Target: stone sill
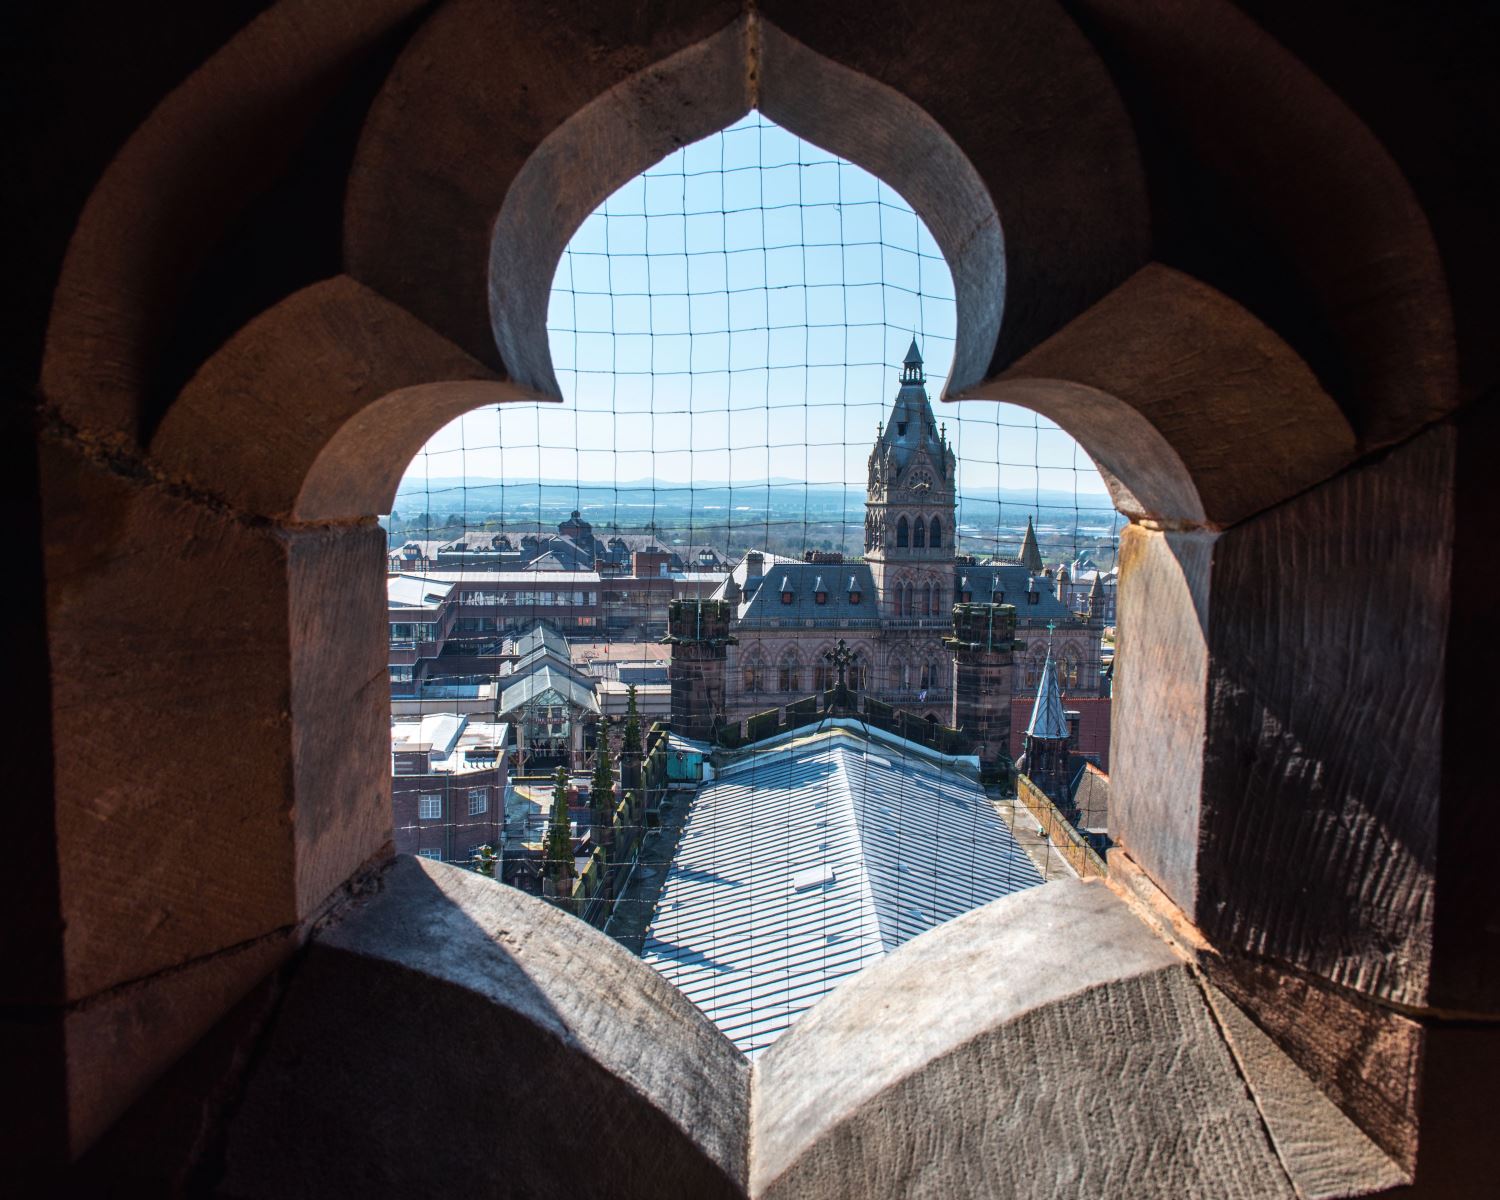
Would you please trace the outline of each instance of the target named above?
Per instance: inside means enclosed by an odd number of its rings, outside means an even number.
[[[320,1194],[336,1168],[358,1160],[386,1192],[425,1194],[436,1180],[465,1180],[484,1194],[502,1185],[496,1171],[545,1195],[899,1196],[929,1194],[1329,1197],[1377,1194],[1404,1181],[1399,1172],[1197,968],[1103,882],[1061,881],[1002,899],[915,939],[833,992],[752,1065],[681,993],[609,938],[531,897],[458,868],[401,856],[382,872],[378,885],[314,935],[262,1042],[227,1139],[223,1191],[236,1195]]]

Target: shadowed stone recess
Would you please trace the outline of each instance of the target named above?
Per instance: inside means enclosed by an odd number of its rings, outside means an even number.
[[[238,1196],[334,1195],[356,1192],[419,1196],[480,1195],[734,1196],[744,1194],[750,1070],[744,1058],[684,996],[643,963],[591,927],[527,895],[456,868],[401,856],[380,877],[379,890],[315,938],[288,989],[232,1129],[223,1191]]]
[[[1303,970],[1355,991],[1408,1006],[1426,1004],[1432,952],[1445,646],[1451,573],[1453,430],[1439,427],[1382,459],[1329,482],[1223,535],[1214,547],[1210,665],[1197,918],[1207,937],[1224,952],[1241,951]]]
[[[1225,295],[1184,273],[1153,262],[1023,357],[1006,376],[1065,379],[1117,398],[1138,411],[1172,448],[1192,479],[1208,522],[1222,528],[1334,474],[1355,456],[1355,437],[1346,419],[1306,365],[1275,332]],[[1088,444],[1091,440],[1113,441],[1112,454],[1125,468],[1133,490],[1155,485],[1154,475],[1166,467],[1122,441],[1109,426],[1094,429],[1068,412],[1067,395],[1054,405],[1057,418]]]
[[[1199,986],[1183,963],[1106,886],[1058,882],[995,902],[910,942],[814,1009],[755,1063],[751,1183],[757,1197],[1000,1195],[1018,1197],[1136,1196],[1289,1197],[1296,1195],[1274,1153]]]
[[[1325,1200],[1377,1191],[1410,1181],[1408,1177],[1334,1105],[1248,1017],[1216,988],[1209,988],[1210,1001],[1259,1108],[1276,1149],[1304,1200]]]

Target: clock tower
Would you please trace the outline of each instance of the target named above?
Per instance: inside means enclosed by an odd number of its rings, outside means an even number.
[[[953,598],[956,520],[955,455],[935,421],[925,385],[921,356],[914,338],[902,366],[899,389],[888,421],[881,426],[869,460],[866,511],[865,558],[870,565],[883,617],[925,619],[941,626],[950,623]]]

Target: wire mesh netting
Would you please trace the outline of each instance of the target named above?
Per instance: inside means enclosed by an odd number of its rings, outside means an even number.
[[[393,783],[398,848],[475,868],[556,900],[643,953],[747,1050],[757,1051],[836,982],[923,929],[1017,888],[1087,869],[1100,850],[1108,723],[1118,518],[1088,457],[1066,433],[1032,412],[986,401],[939,403],[957,324],[950,270],[927,228],[899,195],[865,171],[754,115],[675,153],[611,195],[574,235],[557,269],[547,321],[562,404],[506,404],[473,412],[436,434],[410,466],[388,525]],[[990,620],[986,645],[970,650],[955,604]],[[1002,637],[996,642],[993,605],[1010,605]]]

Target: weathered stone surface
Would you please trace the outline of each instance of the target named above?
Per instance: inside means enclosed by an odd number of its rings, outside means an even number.
[[[1022,1197],[1113,1196],[1293,1197],[1199,987],[1185,965],[1102,884],[1058,882],[1002,899],[915,939],[828,997],[755,1063],[751,1174],[752,1193],[767,1197],[995,1195]],[[1058,944],[1070,946],[1066,957],[1047,951]]]
[[[1120,542],[1119,635],[1112,716],[1110,834],[1191,919],[1195,914],[1208,662],[1209,567],[1215,539],[1214,534],[1161,532],[1133,525],[1122,531]]]
[[[386,540],[383,530],[371,522],[363,526],[289,531],[282,536],[287,555],[290,662],[290,701],[296,910],[299,921],[317,915],[346,880],[378,854],[388,854],[392,835],[390,743],[390,696],[385,639],[387,600],[384,582]]]
[[[1424,1032],[1419,1021],[1313,979],[1240,958],[1205,955],[1200,961],[1211,980],[1273,1038],[1307,1076],[1406,1172],[1413,1170],[1420,1131],[1418,1111]]]
[[[70,244],[53,307],[42,374],[44,393],[76,426],[136,436],[143,396],[155,356],[203,255],[230,229],[248,200],[281,172],[308,128],[370,47],[422,6],[420,0],[282,0],[246,26],[164,100],[121,149],[89,199]]]
[[[624,80],[722,30],[742,14],[739,0],[654,5],[649,11],[619,5],[595,8],[586,22],[558,19],[558,14],[480,0],[458,0],[442,5],[413,38],[371,109],[349,180],[345,243],[349,273],[401,305],[487,366],[500,366],[490,319],[490,288],[512,286],[505,274],[496,279],[491,262],[491,232],[513,179],[551,131]],[[741,51],[716,74],[695,76],[700,90],[665,88],[673,121],[613,130],[618,145],[593,147],[601,154],[618,158],[619,176],[594,175],[582,161],[564,164],[569,185],[553,190],[547,210],[533,213],[532,237],[547,245],[559,231],[564,241],[593,207],[620,184],[682,143],[711,133],[749,109],[748,98],[727,112],[717,100],[723,92],[745,98],[748,76]],[[515,285],[540,290],[542,314],[557,260],[554,252],[537,278],[532,267]],[[535,74],[538,63],[554,64],[543,81]],[[532,324],[546,346],[541,314]]]
[[[742,1194],[746,1169],[750,1069],[741,1055],[680,993],[644,964],[591,927],[520,892],[456,868],[401,857],[381,876],[379,889],[315,938],[288,989],[232,1128],[223,1191],[234,1196],[317,1196],[371,1190],[404,1195],[450,1195],[457,1183],[478,1195],[732,1196]]]
[[[1204,524],[1208,518],[1194,481],[1185,463],[1165,437],[1137,408],[1119,398],[1070,380],[1026,378],[1012,372],[969,389],[960,399],[971,404],[987,401],[1015,404],[1042,414],[1075,437],[1090,455],[1116,508],[1133,520],[1150,520],[1171,527],[1191,527]]]
[[[1377,1193],[1411,1180],[1337,1108],[1257,1026],[1218,989],[1209,988],[1210,1003],[1260,1111],[1277,1152],[1302,1200],[1326,1200]]]
[[[295,930],[282,930],[244,945],[219,952],[183,966],[84,1000],[67,1011],[63,1019],[68,1088],[69,1153],[76,1157],[94,1142],[154,1081],[216,1023],[220,1017],[293,952],[298,939]]]
[[[53,753],[65,977],[62,995],[30,997],[35,1004],[76,1000],[263,936],[297,921],[294,843],[286,547],[272,533],[91,463],[66,446],[43,445],[43,504],[49,524],[46,569],[53,703]]]
[[[1406,1005],[1426,1004],[1431,952],[1440,787],[1442,698],[1452,541],[1453,431],[1440,427],[1381,459],[1338,478],[1221,536],[1213,551],[1208,750],[1205,754],[1196,913],[1206,935],[1225,953],[1240,951],[1281,962],[1352,989]]]
[[[1367,445],[1404,438],[1457,403],[1453,324],[1443,262],[1407,177],[1388,152],[1331,88],[1265,32],[1238,5],[1217,0],[1071,0],[1069,8],[1109,64],[1134,120],[1152,131],[1144,144],[1159,253],[1249,304],[1312,363]],[[1340,17],[1321,10],[1322,23],[1340,29],[1342,46],[1351,21],[1369,22],[1368,11]],[[1404,74],[1393,62],[1381,77]]]
[[[1152,263],[1017,362],[1004,378],[1065,380],[1118,398],[1137,410],[1164,437],[1189,474],[1208,523],[1222,526],[1238,521],[1330,476],[1354,458],[1355,438],[1347,421],[1303,361],[1273,331],[1223,294],[1180,272]],[[1127,481],[1135,495],[1161,488],[1154,476],[1170,469],[1171,461],[1157,463],[1149,451],[1124,457],[1134,447],[1111,445],[1110,470]],[[1045,412],[1076,432],[1086,447],[1098,436],[1066,411],[1073,394],[1062,390]],[[1182,519],[1176,514],[1146,513],[1150,516]]]
[[[521,393],[400,308],[345,275],[303,289],[249,324],[202,367],[168,412],[150,447],[163,468],[251,513],[305,521],[359,519],[387,510],[405,467],[432,433],[470,408],[520,397]]]

